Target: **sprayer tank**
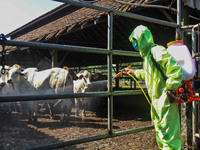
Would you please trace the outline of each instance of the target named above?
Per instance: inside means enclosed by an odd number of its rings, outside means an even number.
[[[189,51],[189,50],[186,45],[184,45],[182,41],[178,40],[180,41],[173,41],[167,44],[168,48],[167,49],[168,53],[171,54],[178,64],[182,67],[183,71],[183,80],[189,80],[193,78],[195,74],[196,70],[195,64],[195,60],[191,58],[193,57],[191,55]]]

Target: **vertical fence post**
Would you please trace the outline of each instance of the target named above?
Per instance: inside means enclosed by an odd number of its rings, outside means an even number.
[[[108,13],[108,35],[107,33],[108,38],[107,49],[110,51],[112,51],[113,47],[113,13],[112,11]],[[112,93],[109,97],[108,95],[108,133],[111,134],[113,133],[113,104],[113,97]],[[108,92],[113,92],[112,83],[112,53],[110,53],[107,55],[108,73]]]
[[[193,148],[196,149],[197,147],[197,140],[196,136],[197,128],[197,119],[196,121],[197,115],[197,106],[195,101],[193,102],[192,103],[192,136],[193,140],[192,138]],[[197,52],[196,47],[196,36],[195,29],[193,26],[192,31],[192,52],[194,57]]]
[[[192,56],[194,57],[195,56],[197,52],[196,45],[196,37],[195,28],[192,28]]]
[[[181,36],[181,29],[180,31],[181,23],[181,0],[177,0],[177,22],[178,26],[176,30],[176,40],[180,40]]]

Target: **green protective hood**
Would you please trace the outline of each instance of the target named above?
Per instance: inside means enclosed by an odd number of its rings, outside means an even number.
[[[151,47],[155,45],[154,42],[153,37],[150,30],[146,27],[142,25],[141,25],[139,26],[138,26],[134,29],[132,33],[129,37],[129,41],[132,43],[133,42],[133,38],[137,40],[138,46],[139,51],[142,57],[146,56]]]

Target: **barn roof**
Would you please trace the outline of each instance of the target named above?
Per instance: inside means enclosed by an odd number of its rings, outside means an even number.
[[[66,33],[69,32],[73,31],[75,28],[83,26],[92,21],[94,21],[97,23],[102,16],[108,14],[105,12],[88,8],[83,8],[76,6],[75,6],[68,4],[63,4],[55,9],[39,17],[7,35],[6,36],[11,38],[12,39],[23,41],[47,41],[52,38],[56,38],[61,35]],[[123,11],[129,11],[134,6],[129,6],[107,0],[101,0],[94,3],[95,5],[99,5],[105,7]],[[136,0],[136,3],[140,4],[141,3],[149,3],[154,0]],[[126,1],[133,2],[134,0],[128,1],[130,0],[126,0]]]
[[[78,27],[81,28],[87,24],[95,20],[94,24],[98,22],[102,16],[108,14],[105,12],[88,8],[83,8],[76,6],[75,6],[68,4],[64,4],[43,15],[28,23],[12,32],[5,36],[7,37],[11,37],[11,39],[13,39],[23,41],[47,41],[50,39],[59,37],[61,35],[68,33],[72,31]],[[95,5],[99,5],[105,7],[123,11],[129,11],[133,8],[137,8],[135,6],[131,6],[125,5],[111,1],[112,0],[101,0],[94,3]],[[200,10],[200,2],[197,0],[194,1],[184,0],[185,5]],[[140,4],[149,4],[154,3],[154,0],[121,0],[123,1],[132,2]],[[165,3],[169,6],[171,1]],[[156,2],[158,3],[160,1],[159,0]],[[166,1],[168,0],[163,0]]]
[[[12,39],[20,41],[31,41],[53,43],[72,45],[94,47],[107,48],[107,13],[97,10],[88,8],[84,8],[68,4],[64,4],[43,15],[30,22],[10,33],[5,37],[9,37]],[[154,33],[157,33],[158,40],[160,40],[156,42],[159,44],[167,43],[166,38],[164,40],[162,34],[159,35],[160,32],[157,31],[158,27],[157,26],[133,19],[128,18],[115,15],[114,18],[114,34],[113,49],[126,50],[132,50],[132,47],[128,40],[128,37],[132,30],[134,26],[141,23],[149,26]],[[168,20],[176,22],[176,13],[172,13],[171,10],[166,10],[171,16],[163,14],[159,9],[155,9],[126,5],[114,2],[110,0],[99,0],[93,4],[98,5],[105,7],[128,12],[132,12],[158,19]],[[67,57],[64,63],[72,66],[91,65],[106,64],[107,58],[99,55],[70,52]],[[122,1],[133,2],[139,4],[159,4],[176,8],[176,3],[170,3],[174,1],[168,0],[157,1],[153,0],[124,0]],[[175,33],[175,31],[167,27],[159,26],[159,30],[164,30],[163,35],[164,34],[171,38],[175,36],[171,33]],[[119,60],[116,56],[113,60],[115,62],[121,62],[125,60],[131,60],[126,58],[120,57]],[[46,53],[40,53],[41,56],[49,56],[48,52]],[[61,60],[64,54],[60,52],[59,56]],[[141,60],[138,58],[130,58],[134,61]],[[17,49],[12,47],[11,49],[13,50]]]

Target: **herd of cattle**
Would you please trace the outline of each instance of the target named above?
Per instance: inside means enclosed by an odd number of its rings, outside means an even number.
[[[12,67],[8,67],[5,74],[1,74],[0,79],[0,88],[1,96],[11,96],[41,94],[47,94],[70,93],[82,93],[90,91],[106,90],[107,85],[107,81],[105,80],[95,87],[96,86],[91,86],[93,79],[98,79],[99,75],[97,74],[93,74],[87,70],[83,70],[76,74],[68,67],[58,68],[53,68],[41,71],[36,68],[28,68],[24,69],[17,65],[13,65]],[[37,117],[38,107],[39,103],[46,103],[48,107],[50,115],[50,119],[54,117],[54,108],[59,106],[60,116],[60,123],[69,122],[70,118],[71,111],[73,106],[75,106],[75,115],[78,116],[80,107],[81,105],[82,111],[82,117],[86,116],[85,115],[85,110],[87,103],[87,98],[69,98],[65,99],[38,101],[26,101],[14,103],[15,102],[6,102],[0,103],[0,109],[1,113],[0,117],[6,117],[3,115],[12,113],[13,104],[20,106],[20,112],[28,114],[28,118],[29,122],[37,121]],[[101,89],[97,88],[101,87]]]

